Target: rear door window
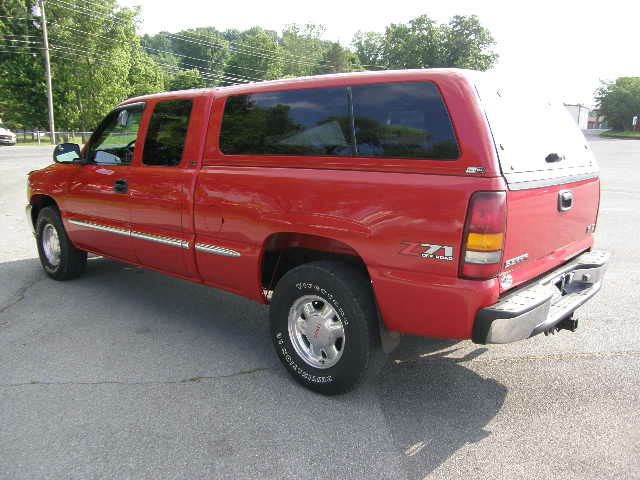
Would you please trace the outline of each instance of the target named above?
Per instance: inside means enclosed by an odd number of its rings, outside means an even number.
[[[173,167],[181,163],[192,107],[192,100],[169,100],[158,102],[155,106],[150,120],[143,151],[143,164],[148,165]]]
[[[424,82],[420,83],[392,83],[357,86],[352,87],[352,95],[354,122],[357,151],[358,156],[373,157],[427,159],[456,159],[459,155],[457,144],[449,116],[437,87],[433,83]]]
[[[346,88],[328,88],[290,91],[234,96],[227,99],[225,108],[220,140],[220,148],[224,154],[290,155],[314,155],[339,156],[352,155],[352,134],[349,112],[348,93]]]

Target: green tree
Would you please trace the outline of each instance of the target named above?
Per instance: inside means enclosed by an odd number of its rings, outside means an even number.
[[[424,15],[410,21],[408,24],[391,24],[386,29],[383,50],[384,63],[390,68],[402,69],[407,68],[424,68],[444,66],[441,59],[442,39],[442,28],[436,24],[428,16]]]
[[[624,131],[631,130],[633,126],[632,123],[634,116],[640,116],[640,77],[620,77],[614,82],[606,83],[600,88],[596,92],[597,109],[600,115],[605,116],[609,125],[613,130]]]
[[[81,0],[69,0],[65,3],[47,3],[46,10],[49,35],[55,118],[57,129],[93,128],[114,105],[131,96],[164,90],[164,81],[161,70],[143,51],[135,27],[138,13],[136,9],[120,8],[115,0],[94,0],[90,11]],[[3,31],[26,31],[35,44],[21,44],[30,48],[13,48],[2,55],[0,63],[0,100],[7,122],[16,126],[43,127],[47,125],[46,89],[42,64],[42,31],[39,16],[27,21],[21,19],[30,18],[33,1],[7,0],[2,5],[2,15],[14,17],[3,22]],[[5,34],[3,45],[10,38]]]
[[[366,32],[358,31],[353,38],[352,44],[361,64],[365,67],[384,67],[384,47],[385,37],[383,34],[376,32]]]
[[[264,80],[280,78],[283,73],[283,49],[277,42],[277,35],[274,39],[273,32],[268,32],[258,27],[240,33],[235,31],[225,32],[225,38],[231,38],[233,52],[225,68],[225,74],[228,81],[232,82],[236,79]]]
[[[230,55],[229,44],[222,34],[211,27],[184,30],[172,35],[171,39],[173,46],[173,50],[178,58],[180,68],[186,69],[197,68],[202,77],[206,79],[208,85],[216,85],[222,78],[224,67]]]
[[[455,15],[447,25],[440,26],[443,31],[443,47],[441,53],[443,66],[452,66],[485,71],[492,67],[499,56],[492,49],[495,44],[495,40],[487,29],[481,25],[477,15],[465,16]]]
[[[404,24],[390,24],[386,29],[384,34],[373,32],[358,32],[354,37],[352,43],[361,63],[365,65],[399,69],[410,68],[455,67],[485,70],[491,68],[497,59],[497,55],[493,49],[495,42],[489,31],[481,25],[477,16],[454,16],[447,24],[438,24],[426,15],[422,15]]]
[[[320,38],[324,33],[326,29],[323,25],[307,24],[303,25],[291,24],[285,27],[280,42],[283,49],[283,76],[303,76],[313,74],[316,70],[317,66],[321,63],[324,50],[323,42]]]
[[[141,46],[149,55],[161,65],[177,67],[180,62],[178,57],[173,52],[173,45],[171,39],[166,32],[162,32],[155,35],[150,35],[146,34],[141,37]]]
[[[206,86],[206,82],[202,77],[197,69],[192,69],[178,72],[168,79],[166,87],[168,91],[191,89],[198,88],[202,88]]]
[[[31,17],[30,2],[26,0],[9,0],[0,3],[0,110],[4,122],[11,127],[33,126],[44,127],[47,123],[47,102],[43,63],[41,51],[36,48],[43,44],[40,30],[34,27]]]
[[[315,70],[317,74],[333,73],[350,72],[356,70],[361,70],[359,57],[351,51],[342,47],[338,42],[331,42],[324,50],[323,54]]]

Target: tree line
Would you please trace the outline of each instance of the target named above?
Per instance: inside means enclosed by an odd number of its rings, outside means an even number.
[[[616,81],[603,84],[596,92],[597,110],[598,114],[606,117],[608,125],[615,131],[640,131],[640,77],[619,77]],[[633,125],[633,118],[636,117],[636,125]]]
[[[136,29],[140,16],[139,9],[121,7],[116,0],[47,0],[46,18],[49,35],[55,116],[58,129],[92,129],[115,104],[129,97],[162,91],[215,86],[307,75],[368,70],[439,67],[457,67],[486,70],[496,62],[495,41],[476,16],[455,16],[445,23],[437,23],[424,14],[406,23],[388,25],[383,32],[357,32],[348,47],[322,38],[325,32],[325,26],[313,24],[287,26],[280,32],[256,26],[247,30],[230,29],[222,31],[209,27],[139,36]],[[47,106],[42,47],[42,20],[35,0],[4,0],[0,5],[0,118],[12,128],[44,128],[47,124]]]

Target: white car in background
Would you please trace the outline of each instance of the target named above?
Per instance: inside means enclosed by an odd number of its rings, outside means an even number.
[[[0,145],[15,145],[16,143],[16,134],[5,127],[1,124],[0,125]]]

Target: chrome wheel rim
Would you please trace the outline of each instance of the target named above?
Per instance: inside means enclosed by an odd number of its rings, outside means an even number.
[[[43,228],[42,235],[42,245],[44,254],[49,264],[55,267],[59,265],[60,261],[60,252],[61,252],[59,239],[57,231],[52,224],[48,224]]]
[[[343,354],[346,337],[343,322],[331,304],[324,298],[313,295],[307,295],[299,298],[295,301],[290,310],[288,320],[288,327],[289,337],[296,352],[304,362],[315,368],[322,369],[327,369],[337,364]]]

